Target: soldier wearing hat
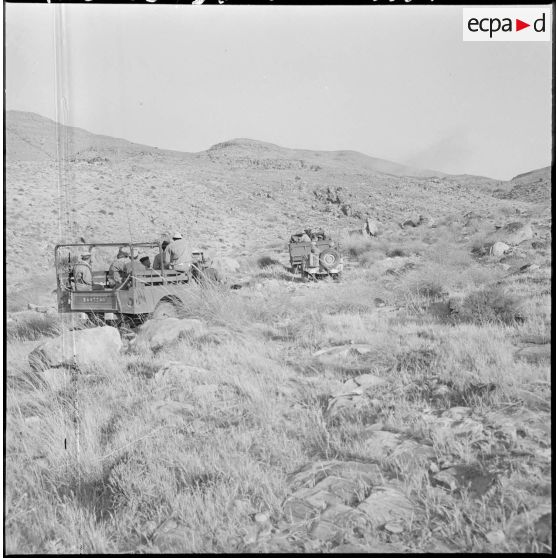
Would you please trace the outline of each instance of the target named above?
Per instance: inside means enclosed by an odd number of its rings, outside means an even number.
[[[115,259],[110,266],[108,272],[108,277],[107,281],[110,288],[116,288],[124,282],[127,276],[127,266],[130,256],[128,250],[124,247],[120,247]]]
[[[181,233],[178,231],[173,234],[172,241],[166,248],[164,254],[164,262],[169,265],[170,268],[179,271],[188,271],[191,261],[191,252],[187,241],[183,239]]]

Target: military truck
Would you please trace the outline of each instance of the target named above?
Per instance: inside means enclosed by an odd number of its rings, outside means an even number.
[[[201,283],[208,278],[215,279],[218,275],[210,266],[202,250],[196,250],[192,255],[192,264],[188,270],[182,271],[166,268],[163,264],[162,269],[144,268],[137,263],[135,272],[127,274],[119,284],[114,284],[109,275],[109,266],[114,261],[119,250],[123,248],[133,256],[141,254],[155,257],[159,254],[159,261],[164,261],[161,242],[86,244],[60,244],[55,247],[55,260],[57,287],[58,311],[62,313],[85,313],[92,322],[103,322],[110,319],[130,325],[137,325],[149,318],[176,317],[185,304],[184,296],[193,283]],[[80,282],[76,276],[76,271],[80,265],[90,266],[90,280]],[[92,254],[90,264],[79,262],[83,254]]]
[[[318,279],[330,276],[334,279],[340,279],[343,268],[343,261],[340,249],[339,243],[334,241],[321,229],[314,231],[309,230],[291,235],[289,246],[289,251],[291,271],[294,274],[300,274],[304,280],[311,279]]]

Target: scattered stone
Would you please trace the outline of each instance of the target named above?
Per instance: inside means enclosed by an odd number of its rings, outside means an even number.
[[[319,519],[315,520],[312,524],[309,531],[309,535],[314,538],[323,541],[331,541],[339,539],[342,540],[346,534],[351,533],[356,528],[364,529],[369,525],[369,521],[363,513],[348,506],[341,504],[335,504],[329,506],[321,515]]]
[[[402,440],[401,436],[402,435],[387,431],[372,431],[369,434],[363,445],[363,452],[367,458],[375,460],[380,460],[386,457],[398,447]]]
[[[351,355],[349,354],[362,355],[369,353],[374,349],[370,344],[349,344],[347,345],[335,346],[319,350],[312,355],[315,358],[321,359],[331,357],[342,358],[346,358]]]
[[[466,418],[471,416],[473,410],[469,407],[457,406],[449,409],[443,412],[441,416],[450,418],[454,420],[462,420]]]
[[[98,364],[110,364],[116,359],[122,347],[122,342],[118,330],[110,326],[64,332],[61,336],[47,340],[36,347],[29,355],[28,359],[32,369],[39,370],[64,366],[86,366]]]
[[[404,528],[401,522],[395,521],[391,522],[389,522],[384,525],[384,529],[389,532],[393,534],[399,534],[403,532]]]
[[[363,387],[357,387],[353,392],[337,396],[330,399],[328,406],[324,414],[325,417],[330,420],[347,418],[362,411],[368,410],[372,407],[371,402],[367,397],[363,397]]]
[[[364,374],[356,377],[352,378],[344,383],[340,391],[332,394],[332,397],[338,397],[346,395],[361,395],[365,390],[386,384],[387,380],[384,378],[379,377],[372,374]]]
[[[400,520],[407,523],[412,519],[415,511],[412,503],[399,488],[388,485],[378,487],[374,487],[371,494],[364,501],[358,505],[357,509],[365,513],[368,518],[374,526],[379,527],[383,526],[387,523],[396,520]]]
[[[507,244],[503,242],[499,241],[493,244],[490,249],[490,255],[497,257],[501,257],[507,253],[509,251],[511,247]]]
[[[526,343],[540,345],[544,345],[550,343],[551,341],[550,333],[546,334],[536,335],[524,335],[521,339],[521,343]]]
[[[185,336],[190,335],[196,336],[205,333],[205,328],[202,322],[196,319],[182,319],[170,317],[165,319],[149,320],[139,328],[135,344],[137,348],[149,347],[152,351],[156,351],[160,349],[164,346],[172,343]]]
[[[550,504],[541,504],[534,508],[522,513],[510,520],[506,526],[505,533],[510,537],[522,539],[529,530],[534,530],[536,535],[537,539],[549,544],[552,537],[552,510]]]
[[[264,523],[268,521],[269,520],[269,516],[265,513],[257,513],[254,517],[254,521],[257,523]]]
[[[384,307],[386,306],[386,302],[382,299],[377,297],[377,298],[374,299],[374,303],[376,307]]]
[[[500,530],[497,530],[493,531],[487,532],[485,536],[489,543],[493,545],[500,545],[506,542],[506,536],[504,532]]]
[[[540,266],[536,264],[525,264],[518,268],[517,272],[520,273],[525,273],[535,271],[541,268],[540,267]]]
[[[462,489],[466,489],[475,497],[480,498],[490,490],[497,478],[495,474],[485,472],[477,467],[470,465],[456,465],[442,470],[433,477],[435,481],[444,486],[453,492]]]
[[[457,438],[468,438],[472,441],[480,440],[484,437],[483,424],[480,422],[471,418],[465,418],[456,420],[450,417],[440,416],[442,417],[434,417],[424,414],[423,418],[427,423],[431,433],[431,437],[440,441]]]
[[[424,220],[422,216],[421,215],[417,213],[413,213],[411,216],[401,223],[402,228],[407,226],[416,227],[420,225]]]
[[[538,364],[546,361],[550,361],[551,355],[551,344],[546,344],[544,345],[540,345],[530,346],[524,347],[515,352],[515,359],[523,360],[532,364]]]

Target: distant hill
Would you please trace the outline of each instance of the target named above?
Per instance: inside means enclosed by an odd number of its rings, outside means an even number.
[[[520,174],[502,185],[502,187],[495,191],[494,195],[502,199],[508,199],[536,203],[551,203],[551,166]]]

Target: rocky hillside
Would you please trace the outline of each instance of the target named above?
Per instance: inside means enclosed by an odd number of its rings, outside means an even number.
[[[218,144],[200,153],[185,153],[162,150],[63,126],[36,114],[8,110],[6,117],[6,242],[7,275],[10,292],[14,293],[38,281],[46,288],[53,284],[52,269],[53,248],[57,242],[86,240],[99,242],[153,239],[168,230],[178,229],[212,253],[242,257],[268,248],[284,246],[290,234],[304,226],[324,226],[336,234],[360,226],[363,217],[369,215],[381,223],[398,223],[411,212],[452,219],[482,208],[494,211],[509,204],[508,196],[513,196],[514,208],[530,212],[534,203],[548,203],[550,179],[548,168],[530,174],[543,180],[536,183],[537,191],[547,189],[547,194],[533,197],[524,193],[532,189],[522,176],[506,183],[481,177],[447,176],[437,172],[414,169],[351,151],[326,152],[290,149],[253,140],[237,139]]]

